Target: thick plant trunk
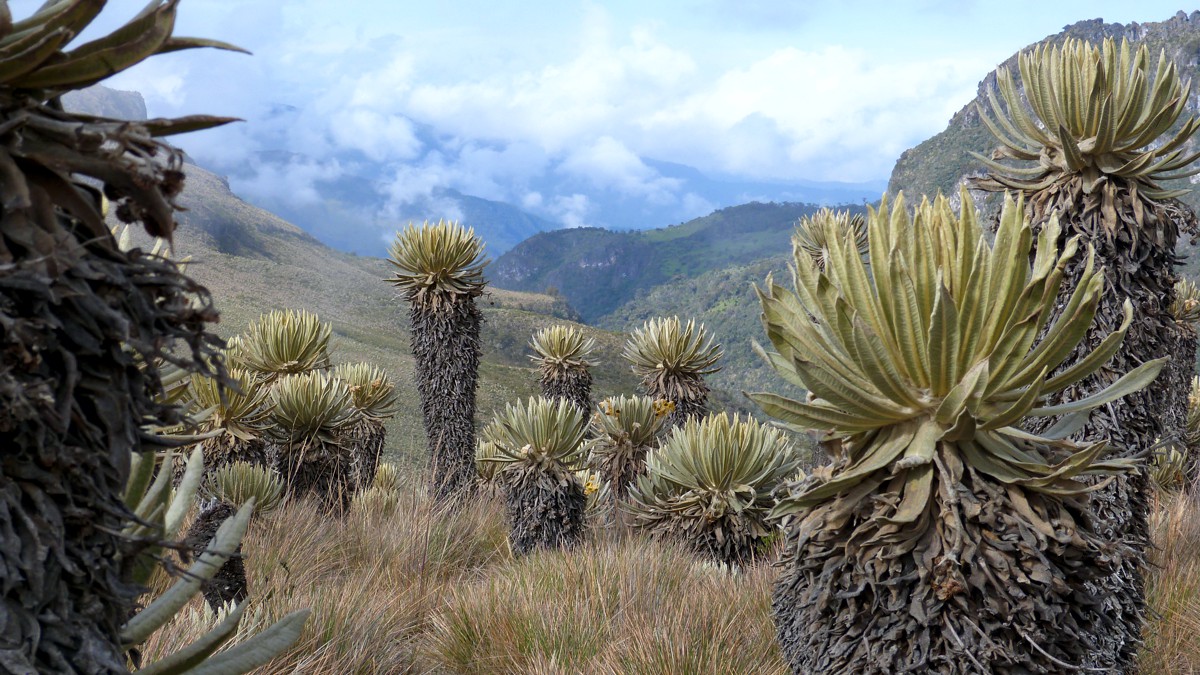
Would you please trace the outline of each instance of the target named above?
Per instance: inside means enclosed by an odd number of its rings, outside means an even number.
[[[133,559],[133,544],[118,534],[133,516],[122,500],[132,453],[154,450],[140,428],[141,422],[177,423],[178,413],[152,399],[161,384],[155,363],[163,348],[180,337],[194,349],[179,351],[180,365],[199,370],[216,340],[202,330],[216,316],[204,293],[167,261],[115,250],[115,244],[78,231],[76,225],[48,231],[54,220],[31,227],[26,214],[5,213],[0,221],[0,311],[0,671],[24,673],[119,673],[128,670],[118,633],[141,590],[130,586],[121,561]],[[200,292],[201,303],[192,306],[186,292]],[[8,238],[23,226],[19,244]],[[45,204],[48,197],[35,189],[35,197]],[[138,360],[150,365],[142,371]]]
[[[505,499],[511,525],[510,538],[514,554],[523,555],[542,549],[572,548],[581,541],[584,531],[586,500],[582,486],[572,478],[564,478],[552,487],[545,486],[543,481],[530,480],[523,482],[515,481],[506,486]]]
[[[232,556],[226,561],[211,580],[205,583],[202,589],[202,594],[214,613],[230,602],[239,603],[248,598],[248,589],[242,554],[242,549],[240,545]],[[222,522],[236,514],[236,509],[230,504],[214,500],[202,507],[201,511],[189,529],[184,541],[189,546],[194,560],[206,551]]]
[[[664,427],[668,428],[681,426],[689,420],[703,417],[708,411],[707,400],[710,389],[700,374],[689,377],[680,377],[673,381],[664,382],[664,386],[658,386],[653,380],[643,383],[644,392],[651,398],[668,400],[675,405],[674,411],[668,416]]]
[[[276,461],[273,450],[274,446],[261,438],[243,440],[229,434],[207,439],[201,443],[204,460],[204,472],[206,480],[218,469],[240,461],[266,468],[273,468]],[[173,482],[177,487],[186,469],[186,462],[180,461],[173,466]]]
[[[593,406],[591,395],[593,379],[587,368],[571,368],[560,373],[556,376],[550,376],[543,372],[540,382],[542,395],[550,400],[563,399],[569,401],[586,417],[590,416]]]
[[[759,556],[759,545],[767,534],[758,528],[758,524],[747,521],[737,514],[728,514],[723,517],[720,527],[723,536],[717,536],[717,522],[710,527],[699,530],[695,535],[679,542],[702,558],[732,567],[739,567],[754,562]]]
[[[772,603],[779,641],[785,657],[796,674],[851,673],[858,675],[889,675],[900,673],[951,675],[1059,673],[1072,671],[1100,647],[1095,637],[1114,628],[1115,619],[1084,586],[1110,567],[1102,539],[1090,530],[1086,497],[1064,500],[1006,487],[970,469],[944,449],[940,452],[932,499],[914,523],[900,530],[881,521],[893,502],[864,499],[848,519],[835,513],[836,502],[815,508],[789,528],[785,569],[776,586]],[[880,478],[865,486],[881,496],[888,494],[887,482]],[[1037,523],[1016,506],[1014,497],[1027,504]],[[1054,538],[1042,533],[1047,527],[1057,531]]]
[[[1184,477],[1184,489],[1194,491],[1200,487],[1200,449],[1191,447],[1188,435],[1187,422],[1192,383],[1195,373],[1195,360],[1199,340],[1196,330],[1188,324],[1177,324],[1173,342],[1170,352],[1172,360],[1168,367],[1168,381],[1162,395],[1168,397],[1164,419],[1165,435],[1175,440],[1185,454]]]
[[[11,432],[0,435],[0,537],[0,671],[8,673],[124,673],[126,661],[119,647],[118,630],[128,616],[139,590],[124,584],[118,558],[126,544],[118,534],[130,516],[121,498],[128,463],[118,450],[110,454],[69,432],[70,424],[62,419],[66,434],[57,434],[33,419],[25,419]],[[2,407],[6,414],[26,415],[53,414],[53,376],[47,374],[44,387],[34,384],[21,393],[7,387],[14,383],[5,372],[5,400]],[[37,397],[39,389],[47,396],[49,405],[27,400],[27,410],[9,408],[14,398]],[[44,363],[66,367],[54,353]]]
[[[355,425],[345,433],[345,440],[351,447],[354,457],[353,462],[354,476],[351,482],[352,489],[355,493],[371,488],[378,469],[386,439],[386,429],[382,421],[365,419]]]
[[[646,446],[634,446],[630,443],[625,443],[609,451],[601,468],[602,478],[609,484],[610,498],[614,503],[622,501],[627,497],[629,490],[629,485],[645,472],[645,460],[650,448]]]
[[[474,424],[482,316],[472,297],[462,297],[430,311],[414,303],[411,315],[412,327],[412,347],[415,359],[416,376],[432,469],[431,494],[440,501],[464,496],[474,489],[477,473],[475,465],[476,435]]]
[[[315,439],[280,445],[278,468],[290,497],[295,498],[314,497],[322,507],[337,514],[344,513],[356,490],[357,471],[354,450],[340,437],[333,440]]]
[[[1104,266],[1106,288],[1087,336],[1063,365],[1069,365],[1094,349],[1102,339],[1120,326],[1125,298],[1132,302],[1135,317],[1117,354],[1100,372],[1063,391],[1055,401],[1078,400],[1099,391],[1138,365],[1170,354],[1176,342],[1176,323],[1168,309],[1174,298],[1176,256],[1174,250],[1180,227],[1171,218],[1194,223],[1194,216],[1177,202],[1156,206],[1146,201],[1144,215],[1147,225],[1139,230],[1140,240],[1131,245],[1124,230],[1111,237],[1102,231],[1096,211],[1087,211],[1082,204],[1052,204],[1060,210],[1063,240],[1077,234],[1095,247],[1096,264]],[[1111,573],[1088,587],[1088,592],[1104,600],[1106,613],[1117,618],[1115,628],[1101,630],[1085,625],[1089,638],[1102,646],[1085,666],[1113,669],[1123,673],[1137,673],[1136,661],[1146,614],[1144,583],[1145,550],[1149,544],[1148,509],[1149,480],[1144,469],[1135,474],[1117,477],[1106,487],[1092,494],[1092,505],[1098,519],[1096,529],[1111,545],[1110,555],[1117,562]],[[1092,412],[1088,424],[1071,438],[1081,441],[1110,440],[1124,458],[1140,455],[1155,445],[1167,429],[1163,424],[1171,414],[1170,369],[1166,367],[1152,385]],[[1087,257],[1082,249],[1067,271],[1059,296],[1059,311],[1075,289]],[[1028,426],[1036,431],[1047,428],[1054,420],[1042,420]],[[1049,214],[1034,214],[1034,220],[1044,222]]]

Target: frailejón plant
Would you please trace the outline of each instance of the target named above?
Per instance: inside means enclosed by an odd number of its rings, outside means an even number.
[[[641,378],[644,393],[654,399],[663,399],[675,404],[675,411],[667,422],[673,426],[705,414],[709,389],[703,377],[721,369],[716,365],[723,353],[703,325],[690,320],[685,324],[677,317],[652,319],[631,334],[623,351],[623,356],[631,365],[633,372]]]
[[[410,305],[411,342],[417,372],[416,376],[432,468],[433,494],[441,500],[463,495],[473,488],[476,476],[474,459],[476,444],[474,424],[482,316],[474,301],[487,285],[482,273],[486,263],[482,242],[471,229],[465,229],[456,223],[440,221],[436,224],[410,225],[398,234],[389,251],[394,274],[389,280]]]
[[[534,352],[530,358],[539,367],[541,394],[547,398],[562,398],[570,401],[586,416],[590,414],[592,406],[591,394],[592,378],[589,368],[596,364],[589,359],[595,348],[595,340],[573,326],[555,325],[539,330],[533,335],[530,345]]]
[[[632,524],[657,536],[675,538],[707,558],[730,565],[748,562],[763,552],[760,545],[775,529],[768,516],[775,503],[772,492],[794,474],[800,458],[782,431],[750,419],[722,413],[691,420],[673,430],[661,447],[650,452],[645,471],[630,488],[627,509],[632,517]]]
[[[510,538],[514,553],[523,554],[536,550],[574,547],[582,538],[586,501],[583,488],[574,471],[583,458],[586,423],[583,415],[572,403],[561,399],[531,398],[526,401],[508,405],[483,432],[483,437],[492,447],[481,446],[482,451],[496,453],[486,461],[496,464],[496,479],[503,485],[511,526]]]
[[[600,403],[590,422],[590,439],[588,443],[589,463],[598,473],[613,498],[623,499],[633,481],[644,472],[647,452],[658,445],[660,433],[673,408],[672,404],[662,400],[656,401],[644,396],[619,396],[606,399]]]
[[[835,240],[823,271],[803,249],[795,252],[792,290],[768,281],[760,293],[764,326],[774,350],[767,355],[779,374],[811,392],[806,402],[765,393],[751,396],[766,413],[793,427],[836,439],[832,464],[815,470],[784,497],[774,514],[788,519],[784,571],[772,603],[783,652],[797,672],[893,673],[1054,672],[1077,667],[1099,650],[1096,631],[1118,622],[1084,586],[1112,570],[1111,544],[1096,532],[1084,476],[1107,477],[1136,468],[1134,460],[1106,459],[1112,448],[1103,440],[1081,445],[1064,439],[1093,411],[1147,385],[1163,367],[1163,359],[1145,363],[1089,397],[1052,405],[1054,395],[1094,374],[1118,351],[1134,317],[1127,303],[1121,326],[1076,362],[1065,362],[1088,332],[1104,293],[1104,275],[1075,237],[1059,248],[1060,225],[1054,217],[1042,226],[1036,242],[1021,201],[1005,200],[993,246],[984,235],[965,189],[961,214],[955,215],[945,198],[922,202],[910,215],[902,195],[868,213],[869,265],[854,247]],[[1057,313],[1057,297],[1069,269],[1082,257],[1080,280]],[[1030,418],[1060,418],[1060,422],[1038,435],[1021,429]]]
[[[1176,244],[1181,231],[1196,232],[1196,215],[1177,199],[1184,191],[1167,187],[1165,181],[1193,174],[1196,155],[1188,145],[1200,122],[1187,113],[1190,85],[1164,53],[1152,64],[1147,48],[1107,39],[1099,45],[1071,39],[1058,46],[1044,45],[1018,56],[1023,97],[1013,74],[1003,67],[997,73],[998,96],[989,90],[989,106],[979,106],[980,117],[1000,142],[991,159],[978,156],[989,172],[972,186],[986,190],[1017,190],[1025,196],[1035,227],[1057,214],[1061,225],[1059,247],[1070,237],[1081,236],[1093,247],[1112,293],[1102,298],[1092,330],[1066,362],[1078,361],[1124,321],[1123,301],[1132,300],[1135,320],[1110,365],[1061,392],[1058,401],[1085,398],[1111,384],[1116,376],[1149,360],[1176,353],[1177,325],[1169,309],[1174,297]],[[1102,637],[1115,648],[1098,655],[1091,667],[1133,669],[1144,623],[1145,604],[1141,570],[1148,538],[1148,485],[1144,471],[1117,478],[1093,497],[1114,541],[1133,542],[1133,552],[1096,591],[1122,619],[1120,629]],[[1187,393],[1171,386],[1181,380],[1164,375],[1157,384],[1096,411],[1076,439],[1109,438],[1130,457],[1142,455],[1162,437],[1178,433],[1167,425],[1177,419]],[[1084,268],[1079,260],[1067,270],[1063,296],[1078,284]],[[1190,370],[1194,353],[1179,357],[1183,368]],[[1034,432],[1054,423],[1048,419]]]

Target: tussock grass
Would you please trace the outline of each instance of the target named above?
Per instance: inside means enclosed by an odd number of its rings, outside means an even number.
[[[452,510],[439,509],[414,488],[355,502],[344,519],[329,519],[311,502],[293,500],[267,516],[253,521],[242,546],[252,603],[260,603],[268,624],[294,608],[309,607],[313,610],[300,642],[259,673],[352,673],[375,674],[413,672],[419,638],[427,629],[431,614],[442,606],[447,587],[468,582],[510,555],[501,506],[487,502]],[[177,621],[156,634],[145,650],[152,659],[181,647],[199,634],[194,621],[203,612],[194,612],[189,619]]]
[[[763,564],[737,574],[699,561],[676,546],[599,530],[573,551],[544,552],[516,559],[510,553],[502,503],[489,494],[453,508],[436,508],[424,494],[420,477],[407,476],[395,490],[374,489],[358,497],[344,518],[331,520],[308,502],[290,502],[252,523],[243,547],[253,606],[248,616],[260,628],[301,606],[314,609],[301,641],[259,673],[350,673],[371,675],[389,673],[687,674],[788,673],[776,647],[769,596],[777,570]],[[1140,665],[1145,675],[1200,673],[1200,501],[1176,495],[1160,497],[1153,524],[1157,547],[1148,579],[1148,596],[1154,611]],[[188,611],[153,637],[146,647],[147,662],[187,644],[216,620],[198,597]]]
[[[1139,663],[1143,672],[1149,674],[1200,673],[1200,488],[1189,495],[1185,492],[1162,496],[1152,514],[1151,526],[1156,548],[1151,554],[1151,567],[1147,575],[1147,600],[1153,610],[1145,635],[1145,645]]]
[[[774,572],[765,565],[738,575],[701,563],[681,550],[632,536],[623,541],[599,539],[573,551],[536,554],[497,566],[480,582],[451,590],[446,607],[436,615],[426,639],[426,660],[431,671],[480,674],[504,672],[625,673],[785,673],[770,620],[769,596]]]

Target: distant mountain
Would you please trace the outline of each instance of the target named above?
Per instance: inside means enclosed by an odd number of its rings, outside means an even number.
[[[877,199],[885,187],[881,181],[862,183],[751,180],[705,173],[689,166],[634,155],[614,141],[606,146],[604,138],[563,157],[535,149],[514,150],[501,143],[464,143],[408,118],[396,122],[411,128],[415,154],[401,159],[339,146],[308,154],[280,131],[313,112],[291,105],[277,105],[243,126],[251,147],[264,148],[249,155],[237,153],[227,159],[205,152],[206,168],[227,176],[234,189],[249,201],[287,219],[336,249],[366,255],[384,256],[396,230],[411,221],[452,219],[475,228],[487,243],[489,253],[495,258],[536,233],[568,227],[592,226],[615,230],[643,230],[686,221],[718,209],[751,202],[808,203],[824,205],[857,204]],[[140,94],[97,87],[67,97],[67,106],[101,115],[144,119],[147,110]],[[513,161],[525,167],[515,179],[493,165]],[[463,152],[479,163],[478,172],[463,169]]]
[[[790,236],[797,218],[816,211],[815,204],[755,203],[725,208],[677,226],[636,232],[583,228],[547,232],[529,238],[496,260],[490,273],[494,284],[503,288],[528,291],[556,290],[576,308],[585,321],[594,321],[657,286],[675,280],[695,279],[708,272],[777,256],[789,250]]]
[[[752,202],[803,203],[831,206],[876,201],[886,188],[886,182],[843,183],[837,182],[748,180],[735,177],[710,175],[687,165],[647,158],[637,158],[655,175],[650,181],[657,185],[672,187],[651,197],[629,195],[611,187],[597,185],[583,177],[546,178],[530,186],[543,194],[578,194],[585,198],[587,206],[577,217],[580,223],[612,230],[647,230],[693,219],[715,210]]]
[[[903,189],[908,194],[933,194],[939,191],[955,195],[968,176],[982,173],[984,167],[968,154],[971,150],[988,156],[998,143],[980,120],[976,105],[987,104],[987,91],[996,87],[996,70],[986,75],[979,85],[976,97],[953,116],[945,130],[903,153],[894,167],[888,186],[891,194]],[[1200,10],[1187,15],[1182,11],[1164,22],[1123,24],[1107,23],[1100,19],[1079,22],[1067,26],[1059,33],[1047,37],[1037,44],[1060,44],[1069,37],[1097,42],[1109,37],[1119,40],[1123,38],[1147,45],[1153,60],[1162,51],[1179,66],[1183,77],[1200,83]],[[1020,81],[1016,52],[1002,64]],[[1183,198],[1194,207],[1200,206],[1200,194],[1194,192]],[[1189,112],[1195,113],[1200,107],[1194,92],[1188,103]],[[1031,50],[1036,45],[1030,45],[1019,52]]]
[[[687,206],[664,193],[654,200],[625,194],[614,188],[594,185],[580,176],[547,176],[533,180],[526,188],[534,195],[571,195],[580,202],[579,211],[564,219],[544,203],[523,209],[506,202],[482,198],[444,187],[411,190],[390,178],[388,167],[356,157],[328,179],[316,178],[310,182],[313,194],[301,199],[284,190],[265,185],[285,178],[294,167],[312,167],[312,160],[296,153],[274,151],[260,153],[253,162],[231,170],[230,182],[252,195],[254,202],[294,222],[335,248],[367,255],[386,255],[386,246],[397,228],[410,221],[456,219],[476,229],[487,242],[490,255],[499,256],[530,236],[585,223],[617,231],[644,230],[682,221],[680,213],[696,216],[723,207],[753,202],[799,202],[823,205],[856,204],[876,200],[886,187],[883,181],[863,183],[746,181],[727,178],[712,178],[695,169],[674,163],[645,160],[646,165],[658,173],[658,180],[687,191]],[[432,144],[437,139],[422,137]]]
[[[755,201],[808,203],[824,206],[833,206],[877,201],[887,187],[887,182],[882,180],[852,183],[844,182],[803,180],[795,181],[750,181],[733,177],[711,177],[691,167],[675,163],[653,160],[645,160],[647,165],[657,170],[664,176],[685,181],[688,186],[706,199],[720,206],[737,205]]]
[[[143,96],[139,92],[115,90],[99,85],[85,89],[68,92],[63,98],[64,108],[96,116],[135,120],[147,119],[148,114]]]

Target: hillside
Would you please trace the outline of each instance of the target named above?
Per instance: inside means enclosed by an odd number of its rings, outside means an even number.
[[[530,238],[497,259],[490,275],[498,287],[526,291],[556,290],[589,322],[594,322],[665,283],[693,279],[711,271],[742,265],[787,252],[795,220],[816,210],[812,204],[755,202],[719,210],[709,215],[670,227],[636,232],[584,228],[546,232]]]
[[[421,457],[424,443],[409,347],[408,313],[384,278],[390,273],[387,261],[337,252],[325,246],[299,228],[236,197],[223,179],[190,164],[182,202],[189,210],[181,214],[175,244],[177,257],[190,257],[188,272],[210,289],[223,318],[216,331],[226,337],[238,333],[262,313],[276,308],[300,308],[314,311],[334,326],[334,362],[366,360],[386,368],[396,381],[400,395],[400,413],[389,422],[388,453],[414,462]],[[562,298],[494,289],[482,298],[484,326],[478,422],[484,423],[506,402],[536,393],[536,375],[525,356],[528,337],[539,328],[575,316],[573,311]],[[624,335],[582,327],[598,340],[601,365],[595,369],[597,391],[602,395],[631,391],[637,384],[618,359]]]
[[[752,340],[769,346],[760,318],[760,307],[753,285],[762,286],[767,275],[774,273],[777,283],[788,284],[790,276],[787,269],[791,256],[783,255],[757,261],[747,265],[736,265],[704,273],[697,277],[664,283],[629,301],[599,319],[597,325],[613,330],[626,331],[633,329],[652,317],[676,315],[695,318],[704,323],[724,349],[722,370],[709,378],[713,384],[738,395],[743,391],[770,391],[795,395],[800,393],[783,380],[752,351]]]
[[[956,193],[959,186],[968,175],[982,172],[980,164],[968,154],[971,150],[988,156],[998,143],[979,119],[976,106],[986,103],[987,91],[997,86],[995,69],[980,82],[976,97],[951,118],[945,130],[903,153],[894,167],[888,186],[890,194],[902,190],[910,194]],[[1153,59],[1162,51],[1180,67],[1182,78],[1200,82],[1200,10],[1189,15],[1181,12],[1163,22],[1122,24],[1105,23],[1100,19],[1079,22],[1065,27],[1062,31],[1020,51],[1028,51],[1038,44],[1060,44],[1069,37],[1097,42],[1109,37],[1119,40],[1124,38],[1146,44]],[[1006,67],[1019,79],[1016,52],[998,67]],[[1200,206],[1200,194],[1194,192],[1183,199],[1194,207]],[[1194,114],[1199,108],[1194,94],[1189,103],[1189,108]]]

